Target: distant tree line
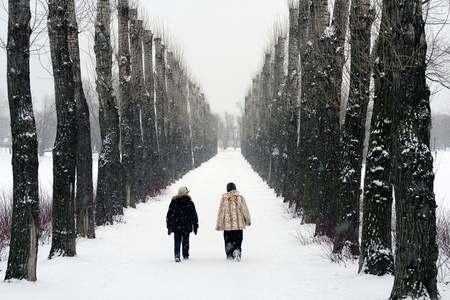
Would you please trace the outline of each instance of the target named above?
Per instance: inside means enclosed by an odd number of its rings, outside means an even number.
[[[427,297],[437,300],[436,267],[437,254],[433,164],[430,148],[430,121],[429,92],[426,82],[426,43],[421,0],[384,0],[381,7],[371,6],[371,1],[363,0],[334,2],[332,20],[329,15],[327,1],[289,1],[289,25],[286,31],[279,25],[275,31],[273,47],[266,51],[262,67],[253,79],[251,87],[245,99],[245,111],[242,122],[242,153],[264,180],[308,223],[315,223],[315,235],[329,237],[334,243],[334,253],[347,251],[360,260],[360,272],[380,275],[390,273],[396,275],[390,299],[416,298]],[[369,139],[365,180],[361,184],[364,143],[365,138]],[[395,250],[392,246],[391,220],[395,196],[396,235]],[[375,19],[380,25],[376,42],[371,43],[371,30]],[[368,104],[373,95],[373,112],[371,120],[367,120]],[[370,122],[369,138],[365,136],[366,120]],[[362,240],[359,244],[361,213],[362,211]],[[360,203],[362,184],[364,188],[362,207]]]
[[[36,281],[36,273],[39,201],[38,184],[38,130],[41,137],[50,132],[54,134],[54,145],[43,144],[42,151],[51,146],[53,161],[53,203],[52,244],[49,256],[76,256],[76,236],[95,238],[95,225],[113,224],[115,215],[123,214],[124,207],[136,207],[137,203],[146,201],[189,171],[217,154],[218,117],[212,114],[208,103],[199,85],[192,79],[177,48],[171,45],[163,30],[154,34],[139,17],[137,8],[130,7],[128,0],[120,0],[115,4],[108,0],[97,0],[95,23],[95,51],[96,90],[98,98],[98,112],[93,112],[88,93],[82,85],[80,62],[79,31],[76,12],[93,10],[89,2],[50,0],[46,12],[48,33],[54,82],[56,121],[48,122],[54,114],[51,109],[44,109],[45,122],[39,123],[35,121],[30,88],[29,57],[30,53],[31,19],[30,1],[8,1],[8,94],[13,145],[13,217],[10,250],[5,279],[17,278]],[[93,185],[92,135],[90,122],[98,120],[101,139],[96,190]],[[112,24],[113,12],[117,12],[117,27]],[[113,38],[112,28],[118,28],[117,37]]]
[[[432,115],[431,141],[431,149],[438,150],[448,150],[450,147],[450,114],[436,113]]]

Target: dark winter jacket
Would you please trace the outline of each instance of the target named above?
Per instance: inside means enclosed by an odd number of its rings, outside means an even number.
[[[173,232],[193,232],[197,233],[198,225],[198,216],[196,211],[195,206],[189,195],[183,194],[185,195],[178,195],[173,197],[169,206],[169,209],[167,213],[166,220],[168,231],[169,234]]]

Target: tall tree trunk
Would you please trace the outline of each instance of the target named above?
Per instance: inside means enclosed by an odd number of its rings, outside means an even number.
[[[297,7],[291,6],[289,9],[289,30],[288,65],[288,72],[285,89],[285,106],[283,112],[283,119],[285,130],[286,166],[286,177],[283,183],[283,196],[286,202],[292,205],[297,202],[298,192],[298,157],[297,152],[298,130],[298,113],[300,93],[300,73],[299,40],[299,11]]]
[[[310,55],[311,50],[308,46],[309,33],[311,29],[311,22],[309,21],[310,9],[309,0],[299,0],[299,28],[300,28],[298,41],[299,43],[300,69],[300,93],[298,119],[299,124],[298,131],[298,138],[297,163],[298,171],[298,191],[296,207],[296,211],[298,214],[302,213],[304,222],[310,222],[312,218],[312,202],[304,201],[305,197],[305,177],[307,165],[307,142],[309,139],[309,115],[307,107],[307,101],[304,97],[308,95],[305,90],[307,82],[305,74],[310,73],[310,65],[308,60]]]
[[[52,61],[55,91],[55,98],[57,114],[57,133],[53,153],[53,198],[52,245],[49,256],[51,259],[55,254],[63,256],[76,256],[76,233],[74,215],[75,181],[77,137],[77,122],[76,118],[77,108],[75,96],[73,69],[73,61],[69,52],[69,19],[68,10],[70,1],[56,0],[50,0],[48,6],[48,31]]]
[[[308,34],[309,32],[307,46],[303,55],[304,60],[302,64],[303,68],[302,79],[302,99],[301,108],[303,111],[301,118],[301,142],[302,146],[300,159],[304,160],[305,167],[303,199],[304,215],[305,222],[310,222],[315,223],[319,221],[320,214],[324,214],[323,201],[318,200],[324,197],[319,192],[319,181],[323,181],[318,170],[322,170],[322,176],[326,166],[321,165],[318,157],[321,144],[318,142],[319,136],[319,121],[325,105],[321,101],[325,100],[324,90],[327,80],[324,75],[323,69],[326,65],[323,60],[326,41],[323,35],[329,23],[329,15],[326,2],[313,0],[310,7]],[[317,234],[322,234],[327,232],[327,224],[325,223],[316,227]],[[325,220],[323,215],[321,219]]]
[[[77,120],[78,124],[77,141],[76,194],[76,207],[77,233],[81,236],[91,238],[95,238],[94,210],[93,197],[92,153],[90,124],[89,113],[89,109],[83,89],[81,77],[80,60],[78,36],[78,26],[76,18],[74,1],[68,1],[69,30],[68,38],[69,42],[69,52],[73,62],[73,67],[75,99],[77,106]]]
[[[272,160],[272,172],[271,176],[272,184],[277,194],[280,195],[282,185],[285,175],[284,165],[285,167],[285,151],[282,136],[283,135],[281,123],[280,121],[283,117],[282,113],[285,105],[282,102],[285,62],[284,64],[285,53],[286,37],[280,35],[275,46],[273,68],[273,82],[271,116],[269,117],[271,124],[269,125],[272,133],[272,144],[274,156]],[[259,162],[259,173],[263,168],[262,163],[264,154],[261,151],[261,147],[263,143],[262,138],[258,133],[257,135],[258,143],[257,147]],[[258,131],[264,121],[258,118],[258,122],[255,126]],[[257,101],[260,102],[261,96],[256,94]],[[260,105],[258,102],[258,113],[259,115]],[[262,92],[257,89],[258,94]]]
[[[135,158],[134,155],[135,151],[133,141],[133,121],[138,117],[134,114],[135,108],[132,103],[131,90],[131,65],[129,39],[129,7],[128,0],[118,0],[118,19],[119,25],[118,29],[119,49],[119,71],[120,93],[121,124],[122,158],[121,164],[122,176],[122,201],[124,207],[130,206],[134,206],[134,198],[133,191],[134,182],[133,174]]]
[[[340,164],[339,168],[340,176],[337,210],[337,217],[336,236],[334,242],[334,252],[340,252],[346,244],[353,255],[359,255],[359,222],[360,212],[361,178],[367,110],[369,101],[369,94],[372,65],[370,57],[371,29],[373,18],[370,8],[370,1],[364,0],[357,0],[351,5],[350,24],[351,64],[350,69],[350,88],[343,127],[341,137]]]
[[[425,75],[427,48],[425,34],[425,23],[422,16],[422,1],[416,0],[407,0],[401,3],[391,0],[384,0],[385,16],[391,21],[389,25],[392,32],[390,41],[393,46],[391,56],[391,62],[393,76],[392,89],[389,100],[393,102],[393,159],[395,168],[393,172],[395,176],[396,240],[394,279],[394,283],[390,299],[403,299],[407,297],[438,299],[437,282],[436,283],[437,269],[436,264],[438,253],[436,242],[436,203],[433,188],[434,183],[433,160],[430,148],[430,138],[431,116],[429,101],[430,93],[427,87]]]
[[[129,119],[131,138],[130,142],[132,146],[129,150],[135,153],[130,153],[133,158],[129,163],[131,168],[129,171],[131,191],[132,189],[130,206],[135,207],[138,202],[145,200],[144,195],[144,186],[143,184],[144,168],[149,167],[137,162],[143,161],[143,139],[141,127],[141,114],[143,101],[142,99],[143,95],[142,90],[143,86],[142,35],[142,21],[138,20],[137,9],[130,9],[129,13],[130,23],[130,48],[132,68],[131,71],[131,84],[132,90],[131,97],[131,101],[126,110],[131,118]]]
[[[168,179],[168,172],[167,165],[168,153],[166,150],[168,144],[166,131],[165,128],[165,117],[166,119],[165,104],[167,101],[166,82],[165,61],[165,54],[164,56],[165,48],[163,44],[162,46],[161,38],[154,38],[155,46],[155,64],[156,78],[155,87],[156,91],[155,96],[157,133],[158,147],[160,162],[162,168],[161,177],[161,182],[166,186]]]
[[[339,111],[341,100],[341,94],[342,78],[344,63],[344,44],[348,21],[348,7],[349,3],[347,0],[335,1],[333,13],[333,18],[330,26],[323,32],[322,36],[318,41],[318,48],[321,55],[318,59],[320,70],[317,77],[321,82],[319,88],[323,90],[321,97],[318,98],[318,133],[319,133],[317,158],[318,158],[318,194],[319,217],[316,224],[316,235],[326,235],[334,239],[336,228],[336,206],[337,198],[335,194],[338,187],[339,178],[338,165],[340,134]]]
[[[145,88],[145,97],[143,98],[145,102],[142,108],[143,131],[144,141],[144,147],[146,155],[145,171],[144,178],[146,179],[145,188],[147,195],[154,196],[160,187],[160,183],[158,183],[158,175],[161,172],[160,167],[156,137],[155,114],[155,93],[153,73],[153,33],[149,30],[144,30],[144,74],[145,80],[144,84]]]
[[[375,93],[372,116],[364,182],[364,191],[361,251],[359,265],[359,270],[368,274],[381,275],[393,273],[394,262],[392,251],[391,225],[392,219],[392,205],[393,201],[392,192],[393,181],[391,174],[394,168],[392,157],[392,125],[393,111],[391,98],[393,79],[393,72],[391,64],[393,50],[391,40],[390,17],[383,12],[379,38],[377,46],[377,58],[374,67],[374,75]]]
[[[121,180],[120,163],[120,129],[118,107],[114,91],[112,85],[112,51],[110,31],[110,23],[111,13],[109,0],[97,0],[97,19],[95,27],[95,44],[94,48],[96,56],[96,67],[97,75],[96,82],[99,101],[99,121],[102,140],[102,146],[99,157],[98,164],[97,194],[96,201],[96,221],[97,225],[113,224],[113,214],[123,214],[123,207],[121,201],[121,193],[120,184]]]
[[[167,100],[164,104],[164,126],[167,143],[167,145],[171,145],[171,147],[167,146],[165,150],[168,158],[166,162],[167,167],[168,181],[167,183],[173,182],[176,178],[175,172],[176,162],[176,145],[180,142],[175,140],[174,133],[175,135],[175,99],[177,96],[175,82],[175,74],[176,70],[175,66],[174,53],[171,51],[167,51],[166,60],[167,69],[165,73],[166,75],[167,96]]]
[[[29,24],[31,18],[30,1],[23,1],[9,0],[8,5],[8,22],[7,63],[7,78],[12,140],[13,196],[13,211],[10,247],[5,280],[12,279],[25,279],[29,281],[37,281],[36,272],[39,227],[38,222],[39,206],[38,183],[38,160],[36,128],[33,110],[30,83],[29,61],[31,28]]]

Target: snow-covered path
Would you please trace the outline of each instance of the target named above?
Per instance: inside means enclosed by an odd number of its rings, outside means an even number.
[[[357,274],[357,265],[352,263],[342,266],[330,263],[318,245],[302,246],[295,238],[297,231],[308,227],[299,225],[299,220],[289,219],[282,202],[252,170],[239,151],[230,150],[221,152],[215,157],[168,188],[165,195],[160,196],[158,200],[138,205],[137,209],[126,209],[123,223],[96,229],[97,238],[93,240],[80,239],[77,244],[77,256],[73,258],[58,257],[51,260],[46,259],[49,252],[49,244],[39,248],[37,283],[24,282],[0,283],[0,294],[3,299],[220,299],[388,299],[393,281],[393,276],[377,277]],[[227,261],[225,257],[222,232],[214,231],[220,197],[229,181],[235,182],[239,191],[245,196],[251,215],[253,224],[244,231],[242,262]],[[200,227],[197,235],[191,235],[190,260],[175,264],[173,257],[173,235],[168,236],[165,224],[165,217],[170,200],[181,185],[187,186],[198,211]],[[440,292],[444,299],[450,299],[450,289],[440,284]],[[4,277],[6,262],[0,261],[0,278]]]

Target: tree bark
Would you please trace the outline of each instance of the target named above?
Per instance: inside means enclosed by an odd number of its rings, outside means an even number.
[[[156,91],[155,96],[157,133],[158,149],[162,171],[160,175],[162,184],[166,185],[168,181],[168,175],[167,162],[168,154],[167,150],[168,144],[165,121],[166,116],[165,103],[167,102],[166,81],[165,58],[164,51],[165,53],[165,48],[161,41],[161,38],[154,38],[155,48],[155,64],[156,78],[155,87]]]
[[[146,195],[154,196],[159,190],[161,183],[158,183],[158,175],[161,171],[159,160],[159,156],[156,137],[155,114],[155,93],[153,71],[153,33],[149,30],[144,30],[144,72],[145,82],[144,80],[145,92],[144,102],[142,109],[143,130],[145,155],[146,155],[146,165],[144,177],[146,181],[145,186]]]
[[[49,256],[51,259],[55,254],[63,256],[76,256],[76,233],[74,215],[76,154],[77,140],[77,121],[76,116],[77,108],[75,96],[73,69],[73,61],[69,52],[69,27],[68,2],[73,1],[51,0],[48,5],[49,10],[48,17],[48,30],[53,70],[57,116],[57,133],[53,153],[53,214],[52,245]]]
[[[336,231],[336,204],[337,200],[336,193],[339,179],[338,162],[340,142],[340,134],[339,111],[341,100],[341,92],[343,69],[345,61],[344,56],[344,44],[348,21],[348,7],[349,3],[347,0],[335,1],[333,13],[333,18],[330,26],[326,28],[317,41],[320,56],[316,57],[319,69],[316,75],[320,95],[317,99],[318,133],[317,161],[318,183],[318,202],[319,210],[318,219],[316,223],[316,235],[325,235],[333,239]]]
[[[393,272],[394,261],[392,253],[391,223],[392,219],[392,188],[393,182],[390,174],[394,168],[392,158],[392,136],[391,138],[393,113],[390,95],[392,88],[393,76],[390,64],[392,48],[389,25],[387,21],[388,16],[383,12],[382,28],[377,47],[377,57],[374,70],[375,93],[368,149],[364,182],[363,220],[362,229],[361,252],[359,264],[359,270],[369,274],[380,275],[389,274]]]
[[[130,99],[131,101],[125,110],[129,119],[129,133],[131,134],[130,141],[130,160],[128,164],[131,168],[128,173],[129,175],[129,184],[132,191],[131,193],[130,206],[135,207],[137,203],[145,200],[144,191],[144,168],[149,167],[137,162],[144,160],[143,143],[143,137],[141,128],[141,112],[143,108],[143,87],[142,34],[142,21],[138,20],[137,9],[130,9],[129,13],[130,23],[130,48],[132,69],[131,70],[131,83],[132,91]]]
[[[114,215],[123,214],[123,208],[120,197],[121,193],[120,184],[121,180],[120,163],[120,130],[118,106],[112,84],[112,49],[110,31],[110,21],[111,13],[109,0],[97,0],[97,20],[95,28],[95,44],[94,48],[96,56],[96,71],[97,75],[96,82],[99,101],[99,122],[102,140],[102,147],[99,155],[96,206],[96,224],[101,225],[112,224]]]
[[[129,7],[128,0],[118,0],[118,19],[119,25],[118,29],[119,49],[119,70],[120,92],[121,127],[121,143],[122,158],[121,162],[122,178],[122,201],[124,207],[130,206],[134,207],[134,182],[133,174],[135,158],[134,156],[135,152],[133,141],[133,122],[137,117],[134,112],[135,108],[132,103],[131,90],[131,65],[129,39]]]
[[[75,99],[77,106],[77,120],[78,124],[77,139],[76,194],[76,210],[77,232],[80,236],[90,238],[95,238],[95,234],[93,188],[92,161],[91,132],[90,128],[89,109],[83,89],[81,76],[79,47],[78,36],[78,28],[75,11],[75,3],[69,0],[68,5],[69,27],[68,43],[69,41],[69,52],[73,62],[73,67]]]
[[[297,158],[299,171],[298,174],[298,196],[296,206],[296,213],[303,215],[303,220],[307,222],[311,220],[313,207],[307,200],[305,201],[305,178],[307,163],[307,142],[309,139],[309,115],[307,107],[307,99],[304,98],[307,94],[305,90],[305,84],[307,84],[305,74],[309,73],[309,60],[310,50],[308,43],[309,33],[311,29],[311,22],[309,21],[310,9],[309,0],[299,0],[299,28],[300,28],[298,41],[299,45],[300,67],[300,86],[299,113],[298,142]]]
[[[351,5],[350,24],[351,63],[350,70],[350,89],[346,109],[345,120],[342,128],[339,170],[340,174],[338,195],[336,236],[334,242],[334,252],[341,252],[346,244],[353,256],[359,255],[359,224],[360,212],[361,178],[367,111],[369,100],[370,81],[372,70],[372,66],[370,54],[371,36],[371,29],[373,18],[370,8],[370,1],[362,0],[357,0]]]
[[[283,155],[284,175],[281,190],[285,202],[288,202],[290,206],[298,202],[298,158],[297,154],[298,130],[298,113],[300,93],[300,83],[299,36],[299,9],[293,6],[289,8],[289,30],[288,53],[288,73],[285,82],[283,97],[284,106],[281,112],[281,118],[283,123],[282,127],[284,149],[285,155]]]
[[[323,195],[319,195],[319,182],[323,182],[323,178],[319,178],[319,169],[324,173],[324,161],[319,161],[319,155],[322,145],[318,141],[320,135],[319,122],[322,116],[318,114],[324,112],[324,104],[321,102],[328,97],[324,93],[327,79],[324,76],[324,53],[326,42],[322,35],[327,27],[329,22],[329,15],[326,2],[315,0],[311,2],[308,21],[310,22],[307,31],[309,34],[307,40],[307,46],[303,55],[304,60],[302,64],[303,68],[302,79],[302,96],[301,109],[303,110],[301,118],[301,137],[300,144],[302,144],[301,155],[300,159],[304,160],[304,181],[303,199],[304,217],[305,222],[317,223],[322,213],[322,220],[326,220],[324,213],[325,207],[323,207]],[[323,223],[316,227],[316,234],[327,234],[328,229],[335,225]]]
[[[5,280],[14,279],[25,279],[32,282],[37,280],[36,271],[39,229],[38,222],[39,206],[38,183],[38,147],[35,122],[33,111],[30,83],[29,61],[31,28],[29,24],[31,18],[30,1],[21,1],[9,0],[8,7],[7,73],[8,95],[10,114],[12,140],[13,198],[13,210],[10,247]]]
[[[390,299],[421,298],[438,299],[437,280],[436,282],[437,270],[436,264],[438,253],[436,242],[436,203],[433,189],[434,185],[433,160],[430,148],[430,139],[431,115],[429,101],[430,93],[426,84],[425,70],[426,66],[426,53],[427,47],[425,35],[425,23],[422,16],[422,2],[418,0],[407,0],[401,3],[397,1],[385,0],[384,5],[386,17],[392,23],[388,24],[392,32],[390,41],[392,45],[391,64],[393,76],[392,89],[389,100],[393,102],[393,161],[396,168],[392,171],[395,177],[396,239],[394,278],[394,283]]]

